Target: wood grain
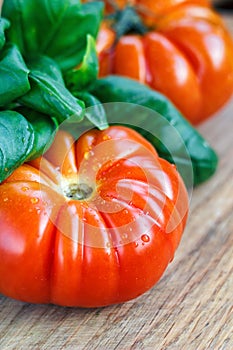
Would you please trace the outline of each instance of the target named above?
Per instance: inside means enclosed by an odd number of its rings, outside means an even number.
[[[45,350],[51,349],[106,350],[118,349],[123,350],[229,350],[233,349],[233,191],[233,100],[219,113],[200,126],[199,130],[215,148],[220,158],[218,171],[210,180],[194,190],[191,199],[191,211],[186,230],[174,260],[170,265],[162,279],[152,290],[135,300],[119,305],[91,310],[87,309],[64,308],[50,305],[30,305],[0,296],[0,350],[22,349]],[[228,25],[232,26],[232,18],[228,17]]]

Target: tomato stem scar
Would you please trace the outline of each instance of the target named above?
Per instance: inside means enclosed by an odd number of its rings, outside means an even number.
[[[71,183],[64,189],[64,193],[66,197],[77,200],[82,200],[86,199],[92,194],[93,190],[91,187],[84,183]]]

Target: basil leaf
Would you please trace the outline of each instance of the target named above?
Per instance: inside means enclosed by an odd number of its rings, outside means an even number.
[[[10,44],[6,44],[0,53],[0,106],[7,104],[19,97],[25,94],[30,88],[30,86],[28,78],[29,70],[26,66],[24,61],[18,49],[15,45]]]
[[[8,32],[8,36],[9,40],[17,44],[24,56],[29,57],[32,55],[43,54],[54,58],[58,63],[62,69],[69,69],[74,67],[80,63],[85,52],[87,33],[96,38],[102,17],[103,3],[99,1],[84,4],[80,4],[80,1],[76,0],[53,1],[49,0],[39,0],[35,1],[27,0],[8,0],[3,2],[2,15],[11,21],[11,26]]]
[[[10,22],[9,21],[5,19],[0,17],[0,50],[1,50],[5,43],[5,35],[4,33],[7,28],[9,28],[10,24]]]
[[[31,160],[36,158],[43,154],[49,148],[53,141],[55,134],[57,130],[58,126],[57,121],[52,118],[50,118],[46,115],[37,112],[25,107],[17,107],[17,112],[24,116],[30,123],[33,129],[34,133],[34,141],[33,148],[26,160]]]
[[[79,68],[70,70],[65,74],[65,79],[67,87],[72,91],[79,90],[86,88],[90,83],[97,79],[98,73],[98,60],[94,38],[89,35],[87,37],[87,46],[85,54],[83,58],[83,60]]]
[[[99,100],[88,92],[75,92],[74,95],[84,101],[85,105],[86,105],[85,116],[92,124],[101,130],[107,129],[108,125],[108,124],[106,115],[105,110]],[[83,127],[83,126],[87,127],[87,124],[84,119],[81,126]]]
[[[51,58],[40,56],[38,58],[28,62],[28,66],[30,69],[29,79],[31,87],[30,91],[19,99],[19,102],[23,105],[35,110],[35,111],[49,115],[56,118],[59,124],[65,120],[72,117],[72,120],[79,121],[83,119],[84,110],[85,106],[83,102],[74,97],[67,89],[64,84],[61,73],[56,63]]]
[[[127,102],[131,104],[143,106],[157,112],[164,117],[165,123],[162,118],[158,118],[158,122],[153,120],[146,109],[139,113],[135,114],[137,118],[136,120],[133,112],[130,113],[131,120],[127,116],[127,112],[119,114],[117,122],[126,123],[130,123],[130,126],[134,127],[155,146],[160,156],[176,164],[182,175],[186,183],[189,183],[188,175],[189,171],[188,159],[183,154],[181,143],[170,137],[170,129],[169,124],[172,125],[180,136],[183,143],[192,162],[193,180],[194,186],[208,179],[215,171],[217,166],[218,160],[216,153],[192,125],[188,122],[165,96],[133,80],[126,78],[114,76],[110,76],[99,80],[96,80],[90,88],[90,92],[96,96],[102,103],[111,102]],[[152,133],[156,130],[156,136]],[[149,126],[145,128],[148,123],[149,121]],[[111,113],[115,112],[111,110]]]
[[[0,182],[6,178],[19,166],[25,161],[31,152],[33,148],[34,142],[34,132],[32,127],[30,123],[20,114],[14,111],[2,111],[0,114]]]
[[[27,63],[31,70],[35,71],[33,72],[38,72],[38,74],[41,72],[49,78],[53,79],[55,81],[59,82],[64,85],[64,82],[62,73],[57,63],[52,59],[46,56],[42,55],[38,55],[38,56],[32,59],[27,60]]]

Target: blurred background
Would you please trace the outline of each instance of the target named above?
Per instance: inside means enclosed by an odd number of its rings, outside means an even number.
[[[224,10],[233,10],[233,0],[212,0],[213,5],[217,8],[215,9]]]

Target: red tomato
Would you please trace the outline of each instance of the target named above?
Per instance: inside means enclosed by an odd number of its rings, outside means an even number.
[[[135,3],[140,14],[141,7],[149,9],[150,17],[142,15],[147,24],[153,25],[154,29],[150,29],[145,35],[125,35],[120,37],[116,45],[114,43],[113,32],[110,28],[102,27],[98,41],[99,54],[100,68],[100,76],[111,74],[124,75],[144,83],[166,95],[176,106],[193,124],[197,124],[213,114],[229,100],[233,92],[233,42],[221,19],[208,5],[207,1],[178,1],[172,0],[163,2],[159,1],[148,1],[142,0]],[[104,47],[103,31],[108,39],[108,47]],[[112,40],[112,49],[109,48]]]
[[[188,211],[188,196],[183,183],[175,167],[159,157],[153,147],[142,137],[134,131],[125,127],[113,126],[103,131],[93,130],[84,134],[75,142],[69,134],[63,131],[59,131],[53,144],[44,156],[20,167],[0,186],[0,292],[9,297],[35,303],[51,303],[68,306],[94,307],[123,302],[136,297],[148,290],[159,280],[174,255],[184,229]]]
[[[196,5],[206,7],[211,7],[211,2],[208,0],[149,0],[113,0],[115,1],[104,0],[105,6],[105,11],[107,14],[114,13],[115,9],[121,10],[128,6],[134,7],[139,15],[143,18],[144,22],[149,26],[153,26],[159,17],[173,11],[176,9],[185,5]]]

